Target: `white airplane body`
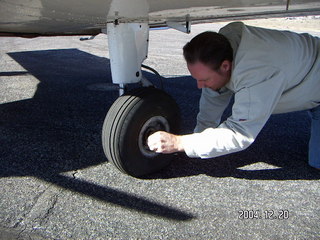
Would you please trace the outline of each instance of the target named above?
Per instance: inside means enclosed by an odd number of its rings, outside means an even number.
[[[146,22],[152,27],[163,26],[170,22],[183,22],[187,19],[193,22],[199,22],[226,19],[238,19],[271,16],[302,15],[318,14],[320,11],[320,0],[288,0],[288,2],[281,0],[182,0],[178,1],[168,0],[93,0],[89,1],[83,0],[69,0],[65,1],[57,0],[0,0],[0,32],[2,35],[19,34],[24,35],[28,34],[41,35],[91,34],[96,34],[106,27],[107,23],[113,23],[116,19],[121,23]]]
[[[143,87],[118,98],[110,109],[106,117],[102,132],[103,147],[107,157],[116,167],[125,173],[138,177],[157,171],[167,165],[170,161],[170,157],[149,151],[146,142],[147,137],[153,132],[160,130],[176,132],[177,128],[178,108],[171,98],[163,91],[148,87],[150,84],[142,75],[141,67],[148,54],[149,32],[150,27],[168,26],[189,33],[191,23],[212,21],[257,18],[275,16],[289,16],[316,15],[320,14],[320,0],[182,0],[178,1],[170,0],[41,0],[0,0],[0,36],[20,36],[24,37],[74,35],[95,35],[101,33],[107,33],[113,83],[120,85],[121,91],[127,84],[141,82]]]

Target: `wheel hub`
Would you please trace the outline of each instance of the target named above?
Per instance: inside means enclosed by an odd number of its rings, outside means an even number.
[[[150,150],[147,143],[147,140],[150,135],[158,131],[164,131],[168,132],[170,131],[170,127],[168,122],[167,119],[162,116],[154,116],[145,122],[145,123],[142,127],[139,135],[139,139],[138,141],[140,150],[143,155],[150,158],[154,157],[159,154],[157,153],[156,153]]]

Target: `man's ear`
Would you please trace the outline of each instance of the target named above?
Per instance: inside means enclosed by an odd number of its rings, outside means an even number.
[[[221,64],[220,69],[220,71],[225,72],[229,72],[232,68],[232,62],[228,60],[224,60]]]

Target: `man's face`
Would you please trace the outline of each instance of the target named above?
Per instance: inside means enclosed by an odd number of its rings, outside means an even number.
[[[220,68],[216,71],[212,69],[208,66],[199,61],[195,63],[191,64],[187,64],[188,69],[194,79],[196,79],[198,88],[209,88],[215,91],[223,87],[229,82],[231,74],[231,66],[232,66],[231,62],[226,60],[221,64]]]

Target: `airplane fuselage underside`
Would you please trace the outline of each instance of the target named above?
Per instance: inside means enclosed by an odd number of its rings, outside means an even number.
[[[163,0],[94,0],[90,1],[80,0],[70,0],[66,1],[54,0],[0,0],[0,34],[5,35],[15,34],[52,35],[85,34],[96,34],[101,32],[101,30],[106,28],[107,24],[116,21],[120,23],[147,23],[152,27],[165,26],[167,22],[185,22],[187,17],[193,22],[201,22],[210,20],[235,19],[239,19],[257,17],[280,16],[309,15],[320,13],[320,2],[316,0],[274,0],[231,0],[227,1],[223,0],[185,0],[181,1]]]

